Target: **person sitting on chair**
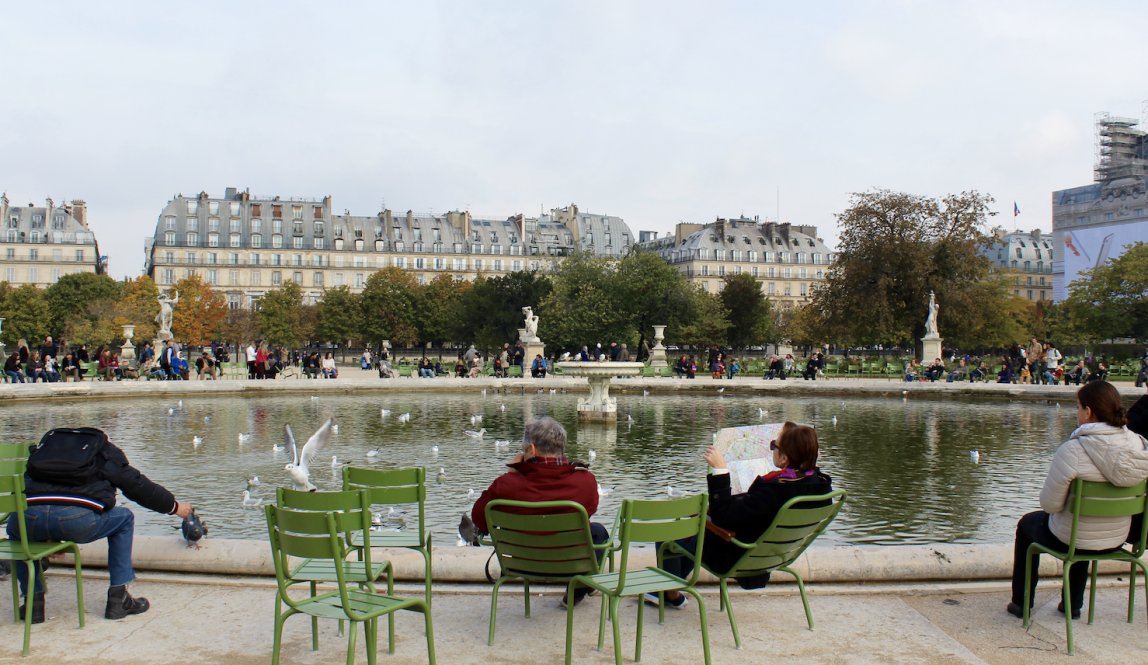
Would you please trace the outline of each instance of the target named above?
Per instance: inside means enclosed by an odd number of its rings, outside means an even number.
[[[1077,479],[1092,482],[1109,482],[1119,487],[1132,487],[1148,477],[1148,441],[1126,428],[1126,413],[1118,390],[1105,380],[1085,383],[1077,392],[1077,428],[1055,454],[1040,494],[1041,510],[1023,515],[1016,528],[1011,600],[1006,609],[1013,616],[1022,617],[1025,592],[1025,562],[1030,544],[1037,543],[1055,551],[1066,552],[1072,537],[1073,515],[1068,505],[1072,482]],[[1108,551],[1122,546],[1130,536],[1131,516],[1099,517],[1082,515],[1077,518],[1076,553],[1087,554]],[[1084,596],[1089,564],[1085,561],[1073,564],[1068,572],[1072,618],[1079,618]],[[1030,602],[1035,602],[1039,554],[1033,554],[1031,563]],[[1062,600],[1058,609],[1063,614],[1066,610]]]
[[[545,378],[547,370],[546,362],[539,353],[532,362],[531,371],[532,378]]]
[[[456,362],[454,370],[455,372],[456,378],[464,378],[467,376],[468,370],[467,366],[463,359],[459,357]]]
[[[485,511],[487,504],[497,499],[534,502],[555,501],[573,501],[583,506],[588,516],[593,516],[597,510],[599,498],[597,480],[584,463],[570,463],[565,456],[567,434],[561,424],[549,417],[543,417],[526,425],[521,449],[507,466],[511,469],[499,477],[485,490],[474,504],[471,517],[479,532],[489,533]],[[590,529],[594,544],[606,543],[610,534],[603,525],[591,522]],[[588,586],[575,589],[574,604],[578,604],[589,590]],[[599,559],[604,552],[598,551]],[[566,603],[564,594],[562,604]]]
[[[331,352],[327,352],[322,362],[322,372],[323,378],[333,379],[338,377],[338,372],[335,361]]]
[[[776,440],[771,442],[772,462],[779,470],[757,478],[745,493],[732,496],[729,472],[724,456],[716,447],[709,447],[701,456],[713,470],[707,477],[709,492],[709,521],[716,527],[706,539],[701,560],[708,569],[718,574],[728,572],[747,551],[725,539],[734,538],[744,543],[753,543],[767,531],[785,502],[799,496],[817,496],[832,492],[832,478],[818,470],[819,443],[813,427],[786,422]],[[671,558],[669,553],[663,561],[663,570],[684,579],[691,575],[695,563],[690,559],[682,556]],[[769,581],[770,573],[736,580],[745,589],[762,588]],[[666,591],[665,598],[667,606],[682,608],[687,598],[677,591]],[[675,542],[679,547],[690,552],[696,551],[696,536]],[[658,604],[658,593],[645,594],[645,602]],[[804,504],[807,509],[829,505],[823,502]]]

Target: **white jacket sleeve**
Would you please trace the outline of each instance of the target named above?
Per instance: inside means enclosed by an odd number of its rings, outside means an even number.
[[[1040,505],[1042,510],[1050,514],[1055,514],[1064,510],[1071,487],[1072,481],[1076,479],[1078,464],[1076,457],[1082,450],[1077,442],[1070,440],[1062,445],[1057,451],[1052,462],[1040,494]]]

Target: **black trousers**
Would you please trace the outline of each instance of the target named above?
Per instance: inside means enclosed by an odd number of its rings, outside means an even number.
[[[1067,552],[1068,546],[1056,537],[1049,529],[1050,514],[1038,511],[1024,515],[1018,523],[1014,548],[1014,564],[1012,580],[1012,602],[1023,609],[1024,595],[1025,567],[1024,562],[1030,544],[1037,543],[1059,552]],[[1089,562],[1077,562],[1070,567],[1069,576],[1070,599],[1073,611],[1082,608],[1087,579]],[[1031,589],[1030,602],[1035,605],[1035,591],[1038,579],[1040,554],[1033,554],[1030,566],[1031,574],[1030,585]],[[1099,553],[1098,551],[1084,550],[1078,548],[1076,551],[1081,554]]]
[[[590,530],[593,544],[603,544],[609,540],[609,532],[603,525],[596,523],[590,522]],[[590,587],[579,587],[574,590],[575,603],[584,598],[590,590]],[[599,561],[603,558],[605,550],[596,550],[595,553]]]

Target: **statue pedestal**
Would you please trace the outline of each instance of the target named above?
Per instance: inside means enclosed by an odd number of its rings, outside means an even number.
[[[927,337],[921,338],[922,348],[920,363],[931,363],[936,359],[942,357],[942,338],[938,337]]]
[[[666,355],[666,350],[662,343],[666,326],[653,326],[655,330],[655,346],[650,349],[650,366],[653,368],[663,368],[669,366]]]
[[[121,347],[120,360],[128,360],[135,361],[136,357],[134,345],[126,343]]]
[[[523,340],[522,343],[524,351],[523,367],[524,375],[529,371],[536,356],[541,355],[545,360],[545,345],[539,340]]]
[[[616,399],[609,397],[610,379],[615,376],[632,376],[640,374],[644,367],[644,363],[638,362],[558,362],[565,376],[587,376],[591,393],[588,398],[579,398],[577,410],[580,421],[595,422],[617,422]]]

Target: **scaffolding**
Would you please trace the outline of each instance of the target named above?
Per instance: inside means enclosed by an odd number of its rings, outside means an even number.
[[[1129,177],[1143,177],[1148,175],[1148,133],[1139,128],[1141,122],[1134,118],[1117,117],[1105,112],[1095,114],[1095,142],[1096,156],[1094,170],[1094,181],[1106,183],[1117,179]]]

